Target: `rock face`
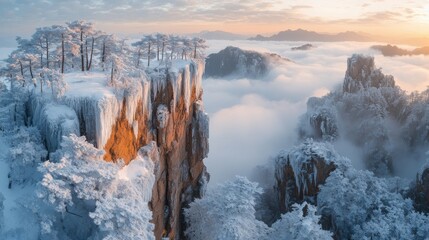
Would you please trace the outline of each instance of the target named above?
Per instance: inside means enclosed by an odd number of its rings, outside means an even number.
[[[310,97],[307,102],[307,112],[302,118],[302,125],[299,130],[299,134],[302,139],[308,138],[312,138],[316,140],[333,141],[338,138],[337,114],[335,110],[325,101],[330,101],[330,99],[319,98],[315,97]]]
[[[297,47],[293,47],[290,49],[294,51],[298,50],[305,51],[305,50],[309,50],[315,47],[314,45],[310,44],[305,44]]]
[[[279,209],[281,213],[285,213],[291,210],[291,206],[295,203],[301,203],[305,201],[317,205],[317,195],[319,191],[319,186],[324,183],[329,174],[336,169],[341,159],[341,157],[335,152],[330,144],[324,143],[313,142],[313,140],[306,140],[305,142],[289,151],[282,152],[277,156],[276,161],[275,173],[276,183],[274,188],[277,194],[278,198]]]
[[[182,209],[195,199],[202,196],[209,178],[202,160],[208,155],[208,118],[204,111],[201,99],[201,93],[195,85],[191,83],[190,106],[186,101],[186,97],[180,97],[176,105],[175,101],[174,82],[170,80],[181,78],[185,82],[188,76],[194,79],[193,83],[201,80],[201,69],[194,68],[194,72],[183,71],[177,76],[170,73],[167,77],[168,81],[164,88],[158,88],[156,92],[152,92],[153,99],[152,106],[152,137],[158,143],[160,154],[160,160],[155,172],[156,181],[152,195],[151,207],[153,211],[156,237],[165,236],[171,239],[183,239],[184,220],[182,222]]]
[[[342,88],[341,90],[335,91],[321,98],[315,97],[310,98],[307,102],[307,112],[302,118],[302,125],[299,130],[301,139],[312,138],[318,140],[332,141],[337,139],[339,135],[339,122],[344,120],[343,118],[353,114],[350,108],[354,106],[345,106],[345,102],[349,102],[355,96],[360,104],[366,104],[367,100],[363,97],[359,98],[359,96],[367,96],[371,97],[371,94],[375,95],[372,90],[382,88],[390,88],[396,90],[393,76],[383,74],[380,69],[376,68],[373,57],[355,54],[352,57],[348,58],[346,71]],[[382,96],[387,91],[380,90]],[[348,119],[347,122],[355,120],[353,119]],[[374,104],[383,104],[383,102],[377,103]],[[388,101],[390,99],[386,97]]]
[[[227,76],[235,78],[250,78],[255,79],[263,76],[270,70],[272,62],[273,63],[285,62],[289,60],[283,58],[276,54],[259,53],[257,52],[243,50],[239,48],[230,46],[214,54],[210,54],[206,60],[205,78],[211,77],[218,78]]]
[[[55,151],[63,134],[72,133],[83,135],[98,148],[105,150],[104,160],[109,161],[116,161],[122,159],[127,163],[136,157],[139,149],[152,141],[156,143],[159,153],[159,157],[155,164],[155,181],[149,206],[153,212],[153,220],[156,238],[183,239],[184,222],[182,212],[182,208],[187,206],[194,199],[203,195],[209,176],[202,161],[208,155],[208,117],[204,111],[201,84],[204,67],[204,62],[183,61],[174,64],[169,68],[161,67],[148,71],[146,76],[142,76],[125,89],[111,89],[105,85],[105,76],[101,77],[96,89],[103,89],[86,92],[82,87],[78,76],[66,76],[72,89],[53,106],[41,98],[30,98],[27,109],[29,123],[38,127],[46,140],[49,151]],[[50,116],[48,107],[63,109],[64,113]],[[97,84],[97,79],[94,77],[86,80]]]
[[[411,50],[403,49],[395,45],[391,45],[390,44],[386,45],[375,45],[370,48],[379,51],[383,54],[383,56],[391,57],[396,56],[400,56],[425,55],[429,55],[429,46],[418,48]]]
[[[375,67],[374,59],[375,58],[361,55],[355,54],[347,60],[347,69],[344,81],[343,88],[343,92],[352,93],[358,92],[359,90],[366,89],[372,87],[378,88],[383,87],[395,87],[395,82],[393,76],[389,75],[384,75],[380,70]]]

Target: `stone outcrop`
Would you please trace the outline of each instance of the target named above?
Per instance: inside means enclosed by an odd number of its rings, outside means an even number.
[[[306,114],[302,118],[302,124],[299,129],[299,134],[300,138],[304,139],[308,138],[312,138],[316,140],[333,141],[337,139],[338,135],[338,131],[337,114],[336,109],[332,107],[331,103],[325,102],[331,100],[327,98],[322,98],[312,97],[307,100],[307,110]]]
[[[218,78],[222,77],[239,78],[250,78],[254,79],[262,77],[268,73],[272,66],[272,64],[281,64],[290,61],[276,54],[271,53],[261,53],[253,51],[244,50],[230,46],[217,53],[211,54],[207,57],[205,74],[204,75],[206,78],[211,77]]]
[[[276,159],[275,176],[276,182],[274,188],[277,195],[280,213],[285,213],[289,211],[294,203],[301,203],[305,201],[312,204],[317,205],[317,195],[319,191],[319,186],[323,184],[331,172],[335,170],[343,159],[334,151],[332,146],[328,143],[313,142],[313,140],[306,140],[305,142],[289,151],[281,152]]]
[[[347,65],[347,70],[345,76],[343,87],[343,92],[352,93],[358,92],[359,90],[366,89],[372,87],[378,88],[383,87],[395,87],[395,82],[393,76],[389,75],[384,75],[381,70],[375,67],[374,58],[372,57],[356,54],[355,53],[352,57],[348,58]]]
[[[62,135],[69,132],[79,135],[85,135],[88,141],[94,144],[98,148],[105,150],[104,160],[109,161],[116,161],[121,159],[127,164],[135,158],[140,148],[154,141],[159,152],[159,156],[155,164],[155,181],[149,206],[153,213],[156,240],[165,237],[171,239],[183,239],[184,224],[182,210],[194,199],[202,196],[209,177],[203,162],[208,153],[208,117],[203,108],[201,83],[204,70],[204,62],[182,61],[172,65],[168,68],[164,66],[148,70],[146,74],[134,79],[128,87],[116,89],[106,86],[105,77],[101,76],[99,80],[85,76],[94,84],[98,84],[94,91],[86,91],[82,86],[82,76],[78,75],[65,76],[71,88],[67,94],[57,101],[55,107],[63,110],[64,114],[53,113],[51,117],[49,113],[50,102],[40,97],[31,97],[27,105],[28,123],[39,127],[50,152],[55,151],[58,147]]]
[[[152,104],[152,119],[150,119],[153,125],[150,131],[147,135],[154,139],[158,144],[160,153],[160,160],[155,172],[156,182],[153,191],[151,205],[153,212],[155,227],[155,234],[158,239],[161,235],[173,239],[183,239],[184,220],[182,222],[182,209],[188,205],[193,199],[201,197],[204,191],[205,184],[210,179],[202,160],[208,155],[208,118],[204,111],[201,99],[201,93],[195,84],[191,85],[190,104],[188,107],[183,91],[179,96],[178,103],[173,103],[176,101],[174,93],[174,82],[170,78],[179,78],[186,79],[186,71],[180,72],[178,77],[173,74],[167,75],[168,82],[163,88],[159,88],[157,93],[152,92],[153,99]],[[192,73],[190,77],[194,78],[193,84],[201,79],[201,75],[195,75],[200,69],[196,72]]]

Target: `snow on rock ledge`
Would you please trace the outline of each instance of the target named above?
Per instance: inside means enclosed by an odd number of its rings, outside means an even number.
[[[313,204],[317,204],[317,195],[319,191],[319,185],[323,184],[331,172],[338,168],[346,168],[350,166],[350,161],[336,153],[332,146],[328,143],[318,142],[308,139],[303,143],[293,148],[289,151],[282,151],[276,158],[275,174],[276,182],[275,189],[277,193],[278,197],[280,212],[284,213],[289,211],[294,203],[301,203],[305,201]]]

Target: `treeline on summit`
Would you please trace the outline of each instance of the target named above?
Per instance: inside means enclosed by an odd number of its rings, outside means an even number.
[[[93,23],[84,21],[75,21],[60,25],[37,28],[34,34],[28,39],[16,37],[18,48],[12,52],[7,60],[8,66],[0,72],[10,81],[18,82],[25,86],[32,83],[36,87],[40,82],[41,92],[44,82],[52,83],[61,81],[59,74],[75,71],[87,71],[96,70],[109,72],[111,81],[125,73],[135,73],[144,68],[142,61],[147,60],[146,66],[150,67],[151,60],[155,59],[161,64],[167,65],[175,59],[195,59],[204,57],[205,40],[197,37],[193,38],[158,33],[143,36],[140,40],[129,45],[129,40],[119,38],[114,35],[98,30]]]

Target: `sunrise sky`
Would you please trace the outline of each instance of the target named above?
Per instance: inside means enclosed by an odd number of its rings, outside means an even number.
[[[429,38],[429,0],[406,1],[402,0],[346,0],[338,1],[318,0],[285,1],[273,0],[244,0],[240,1],[222,0],[178,0],[174,1],[164,0],[150,0],[146,1],[138,0],[96,0],[92,1],[80,0],[0,0],[0,30],[1,40],[13,39],[17,35],[28,35],[38,26],[58,24],[77,19],[83,19],[93,21],[103,30],[126,35],[151,32],[186,33],[192,33],[204,30],[220,30],[249,35],[262,34],[269,35],[283,30],[300,28],[320,32],[332,33],[344,31],[356,31],[396,39],[404,39]]]

